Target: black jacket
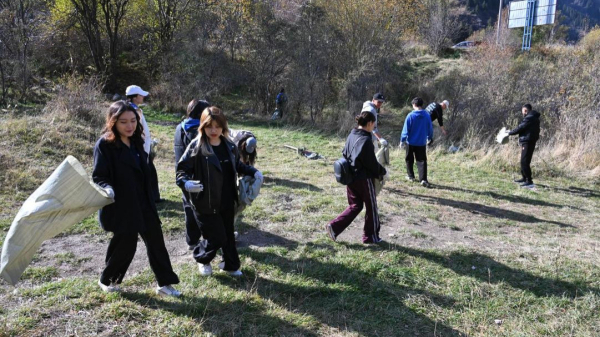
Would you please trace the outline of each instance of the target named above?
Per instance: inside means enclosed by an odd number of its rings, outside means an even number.
[[[183,126],[183,123],[177,125],[177,127],[175,131],[174,142],[175,166],[177,167],[177,164],[183,155],[187,147],[198,134],[198,127],[194,126],[186,131]]]
[[[350,165],[354,171],[354,179],[356,180],[374,178],[381,179],[386,173],[385,169],[377,160],[374,150],[371,133],[370,133],[363,129],[354,128],[351,132],[346,141],[346,143],[342,153],[345,158],[350,161]]]
[[[185,183],[189,180],[198,180],[203,184],[204,189],[201,193],[191,193],[191,201],[199,214],[217,214],[221,206],[221,198],[223,187],[223,172],[218,159],[215,154],[208,156],[202,155],[199,149],[197,155],[193,155],[194,150],[199,140],[193,140],[177,165],[177,172],[176,183],[187,196],[190,192],[185,191]],[[233,181],[237,180],[237,173],[241,173],[253,176],[257,170],[250,166],[246,165],[241,162],[237,148],[234,144],[222,136],[221,140],[226,143],[233,167]],[[234,202],[239,202],[236,188],[235,198]]]
[[[101,227],[105,230],[114,232],[125,231],[133,231],[140,232],[145,231],[146,227],[152,225],[160,225],[160,220],[155,205],[150,182],[150,170],[147,155],[142,144],[135,145],[140,157],[140,162],[138,166],[129,148],[119,140],[111,143],[101,137],[96,143],[94,149],[94,166],[92,174],[92,178],[95,183],[105,188],[111,187],[115,194],[115,202],[102,208],[99,212],[99,219]]]
[[[519,134],[519,144],[535,142],[539,139],[540,129],[540,113],[534,110],[532,110],[527,114],[517,128],[514,129],[509,132],[509,135]]]
[[[431,120],[432,122],[436,120],[437,118],[439,125],[439,126],[443,126],[443,109],[440,104],[434,102],[430,104],[424,109],[430,114]]]

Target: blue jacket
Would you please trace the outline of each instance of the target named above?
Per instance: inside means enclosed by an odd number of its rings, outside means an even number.
[[[405,121],[401,136],[401,142],[405,142],[413,146],[426,146],[428,140],[431,140],[433,136],[433,128],[431,118],[429,114],[426,110],[415,110],[408,114]]]

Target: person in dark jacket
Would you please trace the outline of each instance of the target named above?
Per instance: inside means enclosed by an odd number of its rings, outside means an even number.
[[[426,145],[432,140],[433,134],[433,127],[428,112],[422,109],[423,101],[421,98],[417,97],[412,100],[413,111],[406,117],[401,136],[401,147],[406,148],[406,153],[407,179],[411,181],[415,180],[413,168],[414,162],[416,159],[420,184],[428,188],[430,185],[427,176],[427,166]]]
[[[198,132],[198,128],[200,124],[200,117],[205,108],[211,106],[207,101],[195,99],[188,103],[186,114],[186,119],[176,126],[174,141],[175,169],[178,163],[189,144],[196,138]],[[201,236],[200,230],[196,222],[191,205],[184,192],[182,199],[184,211],[186,231],[186,241],[189,250],[193,250],[198,243]]]
[[[140,122],[140,116],[128,102],[119,101],[112,104],[108,111],[104,133],[94,146],[94,166],[92,176],[93,181],[105,190],[109,196],[113,197],[115,202],[102,208],[99,212],[99,221],[104,230],[113,232],[106,255],[106,265],[98,282],[99,286],[106,292],[119,291],[118,286],[122,281],[136,251],[138,235],[142,238],[145,244],[151,268],[155,275],[158,285],[155,292],[160,295],[181,296],[180,292],[171,286],[180,282],[172,268],[168,252],[165,245],[160,221],[155,204],[151,183],[151,174],[146,151],[144,151],[143,128]]]
[[[194,249],[193,256],[198,263],[201,275],[207,276],[212,274],[212,268],[210,264],[220,248],[223,254],[223,262],[219,264],[219,268],[234,276],[241,276],[240,263],[235,241],[234,228],[235,204],[239,202],[236,184],[237,174],[253,175],[257,179],[263,179],[262,173],[254,168],[241,163],[237,147],[228,138],[228,126],[226,118],[219,108],[213,106],[205,109],[201,116],[197,136],[187,148],[177,167],[177,185],[187,194],[193,208],[203,239]]]
[[[445,100],[440,103],[434,102],[429,104],[425,109],[429,114],[431,118],[432,123],[433,122],[437,120],[441,130],[444,135],[448,135],[444,127],[443,122],[443,111],[449,108],[449,101]]]
[[[276,109],[279,110],[279,118],[282,119],[286,108],[287,106],[288,98],[285,92],[285,88],[281,88],[280,91],[276,97]]]
[[[522,108],[522,113],[524,117],[519,126],[508,133],[510,135],[519,135],[519,144],[521,147],[521,157],[520,162],[522,178],[514,181],[521,184],[521,187],[527,187],[529,188],[534,186],[532,179],[532,172],[530,166],[535,146],[539,138],[540,130],[540,113],[533,110],[531,104],[525,104]]]
[[[352,130],[346,141],[342,154],[349,161],[354,174],[354,181],[347,186],[347,195],[349,206],[336,218],[326,225],[326,230],[330,238],[335,241],[340,234],[347,228],[363,209],[363,203],[366,209],[362,240],[363,243],[377,243],[381,241],[379,234],[380,227],[375,189],[372,179],[381,179],[386,173],[385,168],[377,161],[372,140],[372,133],[376,122],[375,115],[368,111],[362,111],[356,118],[358,126]]]

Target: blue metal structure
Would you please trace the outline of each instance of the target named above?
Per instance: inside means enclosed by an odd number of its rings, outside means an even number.
[[[524,30],[522,46],[522,51],[529,51],[531,47],[531,43],[533,26],[535,14],[536,4],[537,0],[527,0],[526,16]]]

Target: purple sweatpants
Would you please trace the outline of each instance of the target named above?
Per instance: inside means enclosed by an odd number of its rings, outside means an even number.
[[[363,203],[366,208],[365,220],[362,239],[363,243],[374,243],[382,241],[379,236],[380,227],[375,190],[372,179],[363,179],[355,181],[347,186],[347,195],[349,207],[336,218],[329,223],[337,237],[347,228],[363,209]]]

